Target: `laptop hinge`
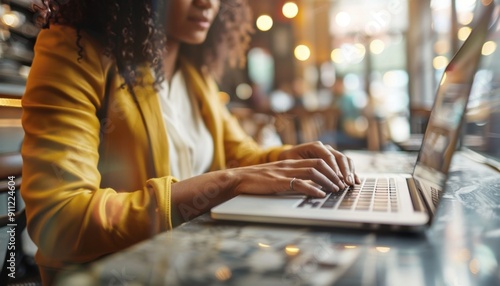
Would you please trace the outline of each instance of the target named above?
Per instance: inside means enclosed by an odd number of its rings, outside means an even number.
[[[425,212],[425,207],[423,203],[423,200],[418,191],[414,181],[413,178],[407,178],[407,185],[408,185],[412,203],[415,211],[420,212]]]

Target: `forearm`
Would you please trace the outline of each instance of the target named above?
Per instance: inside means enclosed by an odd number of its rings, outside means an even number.
[[[39,168],[40,164],[27,159],[23,175],[22,194],[25,201],[28,221],[28,229],[32,238],[45,258],[41,262],[46,266],[57,267],[61,261],[76,263],[86,262],[127,247],[159,232],[155,226],[158,220],[156,197],[152,192],[140,189],[133,192],[119,193],[109,188],[104,189],[78,178],[71,181],[61,180],[56,176],[49,176],[52,170],[48,168]]]
[[[195,217],[208,211],[213,207],[237,195],[236,190],[236,186],[239,179],[233,170],[224,170],[222,171],[216,171],[208,173],[178,182],[172,185],[171,197],[172,201],[172,212],[176,211],[178,216],[185,222]]]

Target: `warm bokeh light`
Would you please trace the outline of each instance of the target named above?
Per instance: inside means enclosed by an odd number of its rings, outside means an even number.
[[[458,16],[458,22],[463,25],[468,25],[473,22],[472,21],[474,16],[473,12],[469,11],[461,13]]]
[[[497,46],[495,42],[491,41],[488,41],[484,43],[482,49],[482,55],[487,56],[493,54],[495,51]]]
[[[436,56],[433,60],[433,65],[434,69],[438,70],[443,69],[446,67],[449,62],[448,58],[444,56]]]
[[[240,83],[236,88],[236,96],[241,99],[244,100],[245,100],[249,99],[252,95],[253,91],[252,92],[252,88],[249,84],[245,83]]]
[[[259,247],[264,248],[270,248],[270,245],[265,243],[260,242],[258,243]]]
[[[378,252],[382,253],[386,253],[390,251],[392,249],[389,247],[377,247],[375,248]]]
[[[472,30],[471,28],[466,26],[459,29],[458,34],[458,39],[462,40],[460,41],[465,41],[468,37],[470,34]]]
[[[376,40],[371,41],[370,46],[370,52],[374,54],[381,54],[385,49],[385,44],[382,40],[378,39],[374,39]]]
[[[4,24],[11,27],[16,27],[20,24],[20,20],[18,16],[16,14],[12,13],[7,13],[3,15],[1,19]]]
[[[268,15],[262,15],[257,18],[256,23],[257,28],[262,31],[267,31],[271,29],[273,25],[273,21],[271,17]]]
[[[335,20],[338,26],[342,27],[346,27],[350,24],[351,20],[351,19],[350,15],[346,12],[342,12],[344,11],[340,12],[336,15]]]
[[[311,53],[309,47],[305,45],[299,45],[295,48],[294,53],[295,57],[299,60],[301,61],[305,61],[308,59],[309,59]]]
[[[435,42],[434,46],[434,50],[436,54],[441,55],[447,54],[450,50],[450,45],[449,41],[445,40],[442,39]]]
[[[353,245],[345,245],[344,248],[347,249],[354,249],[358,247],[354,245]]]
[[[286,245],[285,251],[287,255],[292,256],[297,256],[295,255],[299,254],[300,250],[297,246],[293,245],[288,245],[287,247]]]
[[[337,49],[332,50],[331,55],[331,60],[335,63],[340,64],[344,63],[345,60],[341,49],[339,48],[335,48]]]
[[[293,2],[288,2],[283,5],[282,10],[283,15],[288,18],[294,18],[298,13],[298,9],[299,11],[297,4]]]

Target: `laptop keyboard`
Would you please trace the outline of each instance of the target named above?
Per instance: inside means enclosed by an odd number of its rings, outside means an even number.
[[[305,198],[297,207],[302,208],[341,209],[339,210],[386,212],[398,212],[398,199],[396,189],[396,184],[394,178],[361,178],[361,184],[355,186],[341,191],[328,193],[326,197],[321,199],[309,197]]]
[[[431,198],[434,206],[437,206],[439,201],[439,191],[433,187],[431,187]]]

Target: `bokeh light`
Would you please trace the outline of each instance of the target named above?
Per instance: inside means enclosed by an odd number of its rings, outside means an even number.
[[[298,60],[302,61],[306,61],[310,57],[311,53],[309,47],[305,45],[299,45],[295,48],[294,53],[295,56]]]
[[[257,28],[262,31],[267,31],[271,29],[273,25],[273,21],[271,17],[268,15],[262,15],[257,18],[256,23]]]
[[[447,57],[443,56],[436,56],[433,60],[433,65],[434,69],[439,70],[443,69],[448,65],[449,61]]]
[[[288,2],[284,4],[282,8],[282,12],[285,17],[290,18],[290,19],[295,17],[296,16],[297,16],[299,10],[297,4],[293,2]]]
[[[385,49],[385,44],[382,40],[378,39],[376,39],[370,42],[370,52],[374,54],[381,54]]]
[[[462,40],[460,41],[465,41],[468,37],[470,34],[472,30],[471,28],[466,26],[467,27],[461,27],[458,32],[458,39]]]

